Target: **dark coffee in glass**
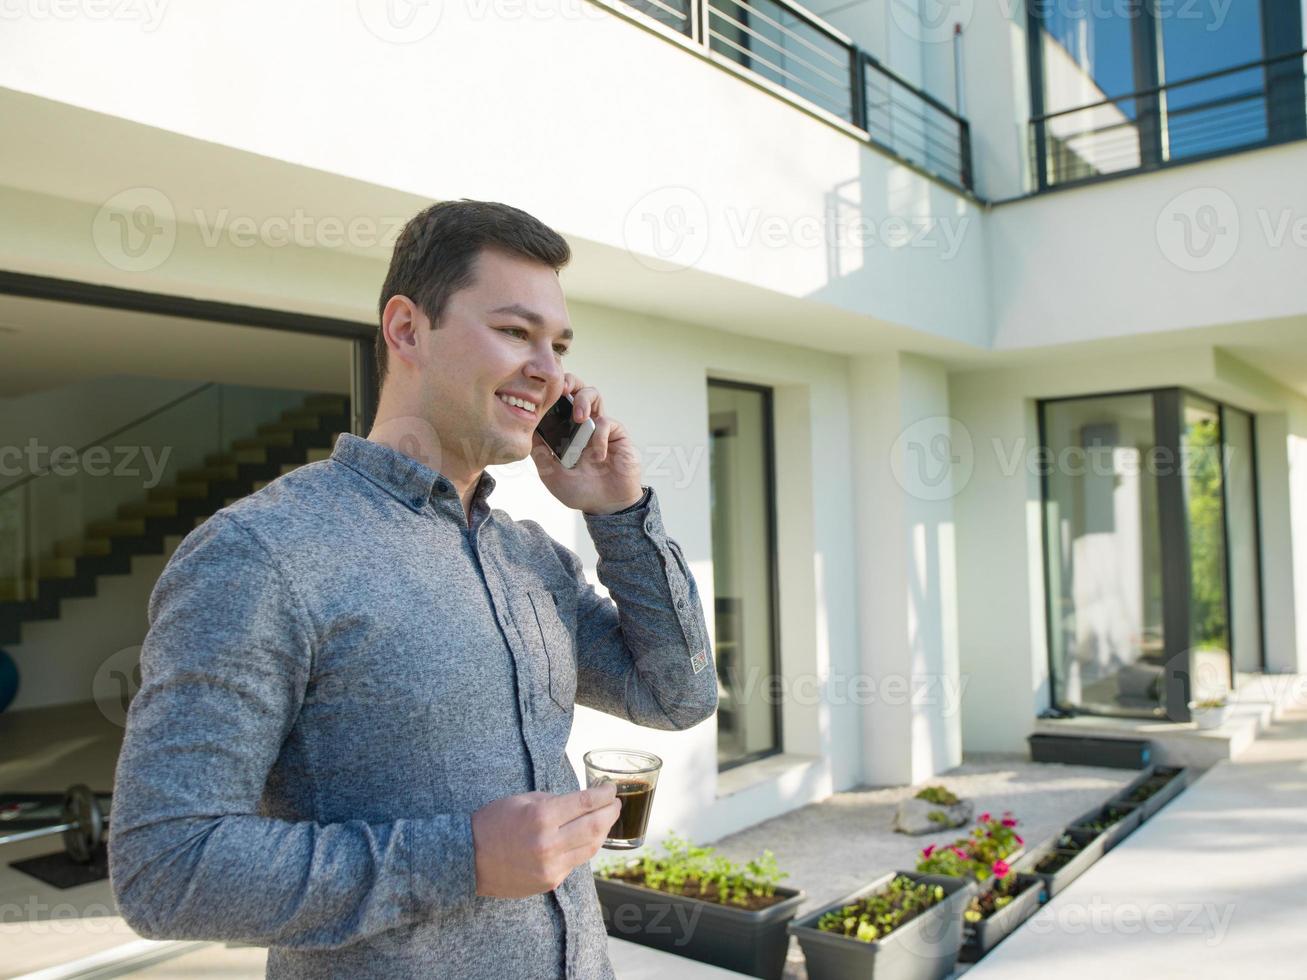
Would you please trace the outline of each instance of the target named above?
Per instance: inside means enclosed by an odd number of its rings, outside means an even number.
[[[654,794],[662,762],[657,756],[636,750],[613,749],[588,752],[584,757],[587,773],[587,787],[609,782],[615,783],[621,810],[603,846],[610,849],[634,849],[643,844],[652,808]]]

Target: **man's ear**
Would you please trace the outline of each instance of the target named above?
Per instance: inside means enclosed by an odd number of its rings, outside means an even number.
[[[398,294],[387,300],[380,325],[387,344],[389,358],[397,358],[411,365],[417,365],[421,363],[419,331],[431,328],[428,319],[419,307],[408,297]]]

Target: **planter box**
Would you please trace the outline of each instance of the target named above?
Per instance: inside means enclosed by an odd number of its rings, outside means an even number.
[[[1143,769],[1150,764],[1152,754],[1149,740],[1104,738],[1037,733],[1028,736],[1032,761],[1054,763],[1134,769]]]
[[[963,878],[905,872],[886,874],[857,892],[804,917],[789,925],[789,930],[798,940],[803,951],[809,980],[845,980],[849,978],[874,978],[878,980],[940,980],[953,971],[962,942],[962,912],[977,886]],[[868,943],[819,930],[815,925],[823,915],[883,889],[899,874],[917,881],[943,887],[947,895],[944,900],[880,940]]]
[[[1225,722],[1229,711],[1229,705],[1225,704],[1214,708],[1204,708],[1198,707],[1197,702],[1189,702],[1188,706],[1191,714],[1192,719],[1198,729],[1203,730],[1210,730],[1218,728]]]
[[[1018,871],[1037,876],[1044,880],[1047,899],[1051,899],[1065,888],[1105,853],[1104,833],[1091,841],[1085,832],[1076,830],[1066,830],[1070,834],[1085,844],[1077,853],[1057,848],[1057,841],[1061,834],[1031,851],[1019,862]],[[1068,857],[1067,863],[1055,872],[1037,871],[1036,866],[1049,854],[1058,854]]]
[[[1139,826],[1143,819],[1143,810],[1136,805],[1119,802],[1113,800],[1087,811],[1070,823],[1069,829],[1088,831],[1086,825],[1104,816],[1109,807],[1129,811],[1126,816],[1105,830],[1099,837],[1104,854],[1110,850]]]
[[[1115,804],[1134,807],[1140,811],[1142,820],[1147,820],[1188,786],[1188,770],[1183,768],[1159,767],[1155,766],[1150,768],[1123,790],[1109,802]],[[1128,798],[1132,792],[1156,775],[1162,775],[1172,773],[1171,779],[1155,793],[1141,803],[1128,802]]]
[[[763,910],[752,911],[673,894],[595,875],[594,879],[607,931],[612,936],[758,978],[781,980],[789,944],[787,926],[806,897],[802,891],[777,886],[774,893],[784,900]]]
[[[959,954],[959,961],[969,963],[978,960],[1033,914],[1046,898],[1046,887],[1043,879],[1036,875],[1018,872],[1017,880],[1023,886],[1021,891],[1007,906],[988,918],[976,923],[963,922],[963,945]]]

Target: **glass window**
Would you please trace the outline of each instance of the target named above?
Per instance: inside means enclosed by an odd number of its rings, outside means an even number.
[[[1156,483],[1151,474],[1155,462],[1154,405],[1150,393],[1053,402],[1044,405],[1044,434],[1047,457],[1045,505],[1051,656],[1056,703],[1107,713],[1161,714],[1164,658],[1162,606],[1161,550]]]
[[[779,700],[775,695],[779,685],[774,603],[775,565],[771,401],[769,390],[715,381],[709,383],[710,489],[715,625],[715,658],[719,677],[718,760],[721,769],[780,751]]]
[[[1200,698],[1222,694],[1230,688],[1228,615],[1225,569],[1224,498],[1220,414],[1215,403],[1185,395],[1182,437],[1183,478],[1188,525],[1190,560],[1190,643],[1194,698]]]
[[[1159,20],[1163,51],[1159,79],[1170,87],[1166,96],[1168,160],[1263,141],[1268,133],[1264,93],[1265,71],[1261,68],[1227,74],[1205,81],[1178,85],[1174,83],[1263,58],[1260,3],[1244,2],[1223,6],[1196,4],[1170,7],[1170,15]]]
[[[1260,672],[1263,668],[1262,618],[1260,603],[1260,581],[1253,418],[1249,413],[1226,407],[1223,412],[1225,446],[1225,481],[1229,551],[1230,631],[1235,668],[1242,672]]]

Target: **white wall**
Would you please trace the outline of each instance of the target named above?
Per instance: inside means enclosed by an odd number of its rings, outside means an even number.
[[[946,371],[939,365],[918,357],[890,354],[851,361],[854,465],[861,649],[860,687],[851,696],[862,706],[864,778],[871,785],[911,784],[961,763],[959,705],[952,468],[947,457],[934,454],[948,430],[949,401]]]
[[[169,5],[156,30],[110,20],[9,19],[0,40],[0,86],[430,199],[483,198],[512,201],[576,239],[633,253],[635,270],[660,247],[669,262],[792,297],[816,297],[844,310],[969,343],[984,343],[989,335],[980,290],[985,260],[976,206],[853,138],[685,48],[584,0],[558,0],[524,7],[541,13],[521,16],[495,6],[443,4],[438,27],[414,44],[387,44],[366,29],[355,0],[277,5],[237,0],[219,5]],[[6,146],[7,157],[28,159],[19,185],[70,198],[98,179],[81,168],[35,164],[36,147]],[[204,208],[243,213],[243,200],[263,192],[217,179],[206,185]],[[177,197],[168,178],[176,159],[134,158],[134,182]],[[967,233],[947,241],[937,225],[946,220]],[[915,223],[904,236],[890,217]],[[944,274],[955,284],[947,291],[933,287]],[[930,237],[913,238],[916,227],[935,228]],[[874,241],[864,249],[849,242],[865,235]],[[297,202],[293,186],[283,204]]]
[[[1018,0],[1006,4],[981,1],[965,5],[972,13],[963,33],[963,116],[970,122],[976,189],[983,198],[996,202],[1025,193],[1032,185],[1029,130],[1030,106],[1025,2]]]
[[[988,216],[986,230],[990,244],[995,349],[1004,350],[1154,333],[1307,314],[1307,292],[1300,284],[1307,258],[1307,144],[1299,142],[998,205]]]

